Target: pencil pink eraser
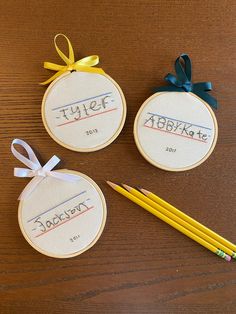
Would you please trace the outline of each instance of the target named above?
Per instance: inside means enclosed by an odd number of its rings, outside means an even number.
[[[227,261],[231,261],[231,257],[228,255],[226,255],[225,260]]]

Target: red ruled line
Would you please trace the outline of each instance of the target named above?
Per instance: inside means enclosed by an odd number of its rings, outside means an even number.
[[[191,140],[199,141],[200,142],[206,143],[208,142],[198,139],[197,139],[187,136],[175,133],[165,130],[164,130],[157,128],[152,127],[144,125],[144,127],[149,128],[154,130],[158,130],[158,131],[167,133],[182,137],[187,138]]]
[[[90,210],[94,208],[94,206],[91,207],[76,215],[71,217],[70,219],[66,220],[61,223],[56,225],[52,228],[34,237],[36,238],[41,236],[51,231],[65,223],[70,221],[75,218]]]
[[[82,120],[86,119],[99,115],[110,112],[118,109],[116,108],[112,108],[114,109],[109,109],[109,110],[94,114],[95,115],[92,115],[79,119],[67,122],[66,122],[62,124],[57,125],[57,127],[58,127],[69,124],[76,122],[78,122]]]

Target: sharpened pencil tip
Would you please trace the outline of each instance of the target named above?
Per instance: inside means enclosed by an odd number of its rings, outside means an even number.
[[[114,183],[110,181],[106,181],[106,183],[114,189],[115,189],[117,185]]]
[[[145,189],[141,188],[139,189],[144,195],[148,196],[147,195],[151,193],[151,192]]]
[[[131,189],[133,188],[128,185],[122,183],[122,186],[128,191],[133,190]]]

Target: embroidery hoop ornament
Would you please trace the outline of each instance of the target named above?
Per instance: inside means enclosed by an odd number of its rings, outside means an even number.
[[[15,139],[12,143],[11,148],[13,155],[22,162],[29,168],[14,168],[14,175],[18,177],[31,177],[33,178],[27,185],[21,194],[18,199],[20,200],[18,208],[18,222],[22,233],[27,242],[37,251],[47,256],[57,258],[67,258],[74,257],[81,254],[89,249],[97,242],[101,235],[105,226],[107,211],[104,195],[98,185],[88,176],[79,172],[70,170],[63,169],[52,171],[51,170],[60,160],[58,157],[54,156],[42,167],[30,146],[25,142],[19,139]],[[96,232],[89,235],[89,242],[82,248],[74,252],[66,253],[62,251],[60,254],[51,252],[41,247],[34,241],[33,236],[26,227],[27,222],[26,218],[29,213],[25,213],[24,205],[28,211],[27,200],[29,199],[40,184],[47,184],[46,180],[51,180],[50,184],[57,181],[59,183],[66,182],[75,184],[75,188],[78,189],[78,183],[81,184],[85,183],[94,188],[95,194],[99,201],[101,202],[102,218],[96,226],[97,228]],[[29,158],[27,158],[22,155],[14,148],[14,144],[18,144],[26,150]],[[65,245],[61,238],[66,236],[65,229],[60,231],[56,238],[59,242],[56,246]],[[70,231],[74,232],[75,225],[70,226]],[[93,220],[86,218],[88,222]],[[50,237],[49,239],[44,241],[51,241]],[[82,235],[86,237],[86,233]],[[77,243],[77,248],[80,246]],[[86,213],[85,211],[80,214]],[[72,219],[77,217],[73,217]]]
[[[218,138],[218,127],[216,118],[212,108],[217,109],[218,105],[216,99],[209,95],[207,92],[213,89],[210,82],[194,83],[191,82],[191,61],[187,54],[183,54],[175,60],[175,64],[176,76],[169,73],[164,79],[173,85],[154,89],[157,92],[151,96],[143,103],[138,112],[135,119],[133,132],[136,145],[142,156],[151,164],[163,170],[178,172],[193,169],[201,164],[210,156],[214,149]],[[154,101],[155,103],[155,108],[160,108],[164,111],[166,110],[163,106],[164,97],[170,95],[172,99],[179,97],[182,98],[189,97],[184,101],[192,101],[206,109],[206,113],[210,122],[211,119],[211,123],[213,132],[213,139],[211,140],[211,144],[205,155],[200,158],[191,164],[183,166],[170,166],[170,161],[168,165],[163,162],[158,162],[158,157],[148,152],[144,148],[143,140],[140,140],[140,132],[142,132],[141,120],[144,121],[144,116],[150,106],[154,107]],[[161,145],[157,140],[154,147],[165,146],[161,139]],[[179,106],[177,110],[181,111],[181,103],[175,105]],[[181,58],[184,62],[184,68],[181,63]],[[196,110],[197,107],[193,109]],[[169,117],[163,116],[167,118]]]
[[[43,123],[48,133],[52,139],[60,145],[68,149],[79,152],[93,152],[104,148],[112,143],[119,135],[123,128],[125,122],[127,110],[125,98],[123,93],[118,83],[107,74],[101,68],[93,67],[99,63],[99,57],[96,55],[89,56],[75,62],[73,49],[70,40],[63,34],[57,34],[54,38],[54,44],[57,52],[66,64],[65,66],[59,65],[53,63],[47,62],[44,63],[44,68],[56,71],[58,72],[42,84],[45,85],[50,83],[43,97],[41,109]],[[67,83],[65,80],[72,79],[72,75],[74,75],[74,79],[83,82],[89,77],[95,79],[96,74],[97,83],[105,85],[112,89],[111,95],[113,95],[116,99],[116,107],[106,111],[113,111],[112,121],[111,126],[113,129],[105,128],[107,124],[106,121],[102,124],[103,130],[98,132],[102,133],[102,136],[107,138],[100,142],[98,137],[98,143],[90,147],[84,139],[82,145],[67,143],[72,139],[63,140],[60,135],[56,135],[55,126],[52,122],[52,117],[47,117],[47,102],[53,89],[64,83],[65,87]],[[59,36],[63,37],[67,41],[69,53],[69,58],[58,48],[56,41]],[[84,137],[86,131],[91,132],[96,131],[97,127],[88,126],[87,130],[82,132]],[[81,134],[78,136],[79,131],[75,127],[75,132],[77,137],[77,141],[82,140]],[[88,143],[94,134],[88,136]],[[114,120],[118,122],[116,127],[114,128]],[[89,95],[85,99],[95,98]],[[73,103],[81,103],[81,99]],[[106,117],[102,113],[101,117]],[[106,136],[105,132],[110,133]],[[82,92],[85,93],[85,87]],[[115,101],[112,98],[110,102]],[[74,73],[78,73],[77,77]],[[53,106],[50,103],[49,106]],[[81,119],[77,119],[78,122]]]

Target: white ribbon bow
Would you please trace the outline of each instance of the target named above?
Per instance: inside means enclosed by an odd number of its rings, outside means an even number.
[[[74,182],[80,179],[80,176],[72,174],[54,171],[50,171],[60,162],[60,159],[55,155],[42,167],[31,147],[27,143],[22,140],[18,139],[13,139],[11,146],[11,150],[14,156],[28,167],[30,169],[24,168],[14,168],[14,176],[19,177],[34,177],[27,185],[24,189],[20,195],[18,199],[23,200],[27,198],[41,181],[46,177],[49,176],[59,179],[71,182]],[[14,144],[19,144],[25,149],[27,153],[29,158],[27,158],[20,153],[14,148]]]

